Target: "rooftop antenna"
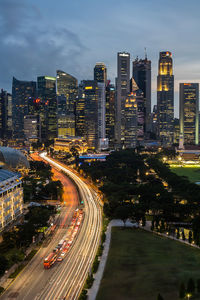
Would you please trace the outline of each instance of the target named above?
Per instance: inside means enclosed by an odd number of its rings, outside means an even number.
[[[145,46],[144,50],[145,54],[145,58],[147,61],[147,51]]]

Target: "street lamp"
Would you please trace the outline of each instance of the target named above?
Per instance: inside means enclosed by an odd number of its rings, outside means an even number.
[[[163,162],[166,162],[167,158],[168,157],[163,157]]]
[[[188,300],[191,298],[192,294],[188,293],[187,292],[186,296]]]

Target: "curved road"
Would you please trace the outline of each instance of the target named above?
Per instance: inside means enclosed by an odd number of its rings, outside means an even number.
[[[99,244],[101,229],[101,209],[97,200],[97,196],[95,192],[89,188],[87,184],[83,182],[79,176],[75,174],[64,165],[62,165],[48,158],[43,154],[40,156],[56,168],[63,171],[74,180],[79,188],[80,194],[84,202],[84,219],[79,233],[66,258],[60,263],[56,263],[53,267],[48,270],[43,269],[43,260],[46,254],[50,252],[57,245],[59,241],[66,232],[66,229],[62,226],[55,235],[50,245],[45,250],[45,254],[43,247],[36,255],[31,262],[25,269],[16,279],[1,297],[1,299],[9,299],[30,300],[43,299],[47,300],[64,299],[77,299],[90,270]],[[70,213],[71,209],[68,205],[67,209],[64,207],[61,217],[61,225],[67,224],[66,221],[66,213]],[[58,172],[56,175],[64,176],[66,178],[62,173]],[[67,184],[69,184],[69,178]]]
[[[101,228],[102,224],[101,208],[97,200],[97,194],[92,190],[88,186],[77,174],[75,174],[64,165],[57,162],[49,158],[42,154],[41,157],[54,166],[67,173],[67,175],[75,181],[79,189],[81,197],[84,202],[84,208],[85,215],[81,229],[76,241],[69,254],[66,258],[66,264],[65,261],[62,268],[58,269],[52,280],[40,294],[36,299],[53,299],[51,300],[60,299],[77,299],[90,270],[97,251],[100,239]]]

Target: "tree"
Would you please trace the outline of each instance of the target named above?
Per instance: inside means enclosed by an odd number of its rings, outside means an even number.
[[[183,229],[182,234],[182,240],[185,241],[185,234]]]
[[[191,245],[192,241],[192,231],[189,231],[189,236],[188,241]]]
[[[164,300],[164,299],[160,294],[159,292],[157,299],[158,300]]]
[[[151,230],[153,231],[155,226],[154,225],[154,220],[152,220]]]
[[[195,283],[193,279],[191,277],[188,281],[187,288],[187,292],[193,294],[195,291]]]
[[[182,282],[179,289],[179,298],[183,299],[185,297],[186,293],[186,291],[184,283]]]
[[[200,279],[197,279],[197,292],[200,293]]]
[[[8,261],[2,254],[0,257],[0,275],[3,275],[8,266]]]
[[[146,224],[146,219],[145,214],[142,218],[142,226],[144,227]]]
[[[126,220],[130,217],[131,213],[130,208],[128,205],[123,205],[125,206],[118,206],[115,211],[115,213],[116,217],[120,219],[124,222],[124,226],[125,226]]]
[[[180,237],[179,227],[178,229],[177,227],[177,233],[176,238],[179,239]]]

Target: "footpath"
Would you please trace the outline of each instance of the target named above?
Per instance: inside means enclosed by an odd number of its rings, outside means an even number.
[[[106,241],[105,239],[103,254],[102,254],[98,270],[94,275],[94,281],[92,287],[88,291],[88,300],[95,300],[98,292],[103,275],[108,255],[110,246],[111,236],[111,231],[112,227],[123,227],[124,225],[123,221],[118,219],[113,219],[108,225],[106,233]],[[144,227],[140,225],[138,227],[142,229],[151,232],[152,234],[156,234],[182,243],[186,244],[191,247],[200,248],[200,247],[194,244],[190,244],[188,241],[180,239],[176,239],[175,237],[167,235],[167,234],[156,232],[152,232],[151,229],[151,221],[147,221],[145,226]],[[126,223],[125,222],[125,227],[136,227],[137,223],[131,223],[128,219]]]

